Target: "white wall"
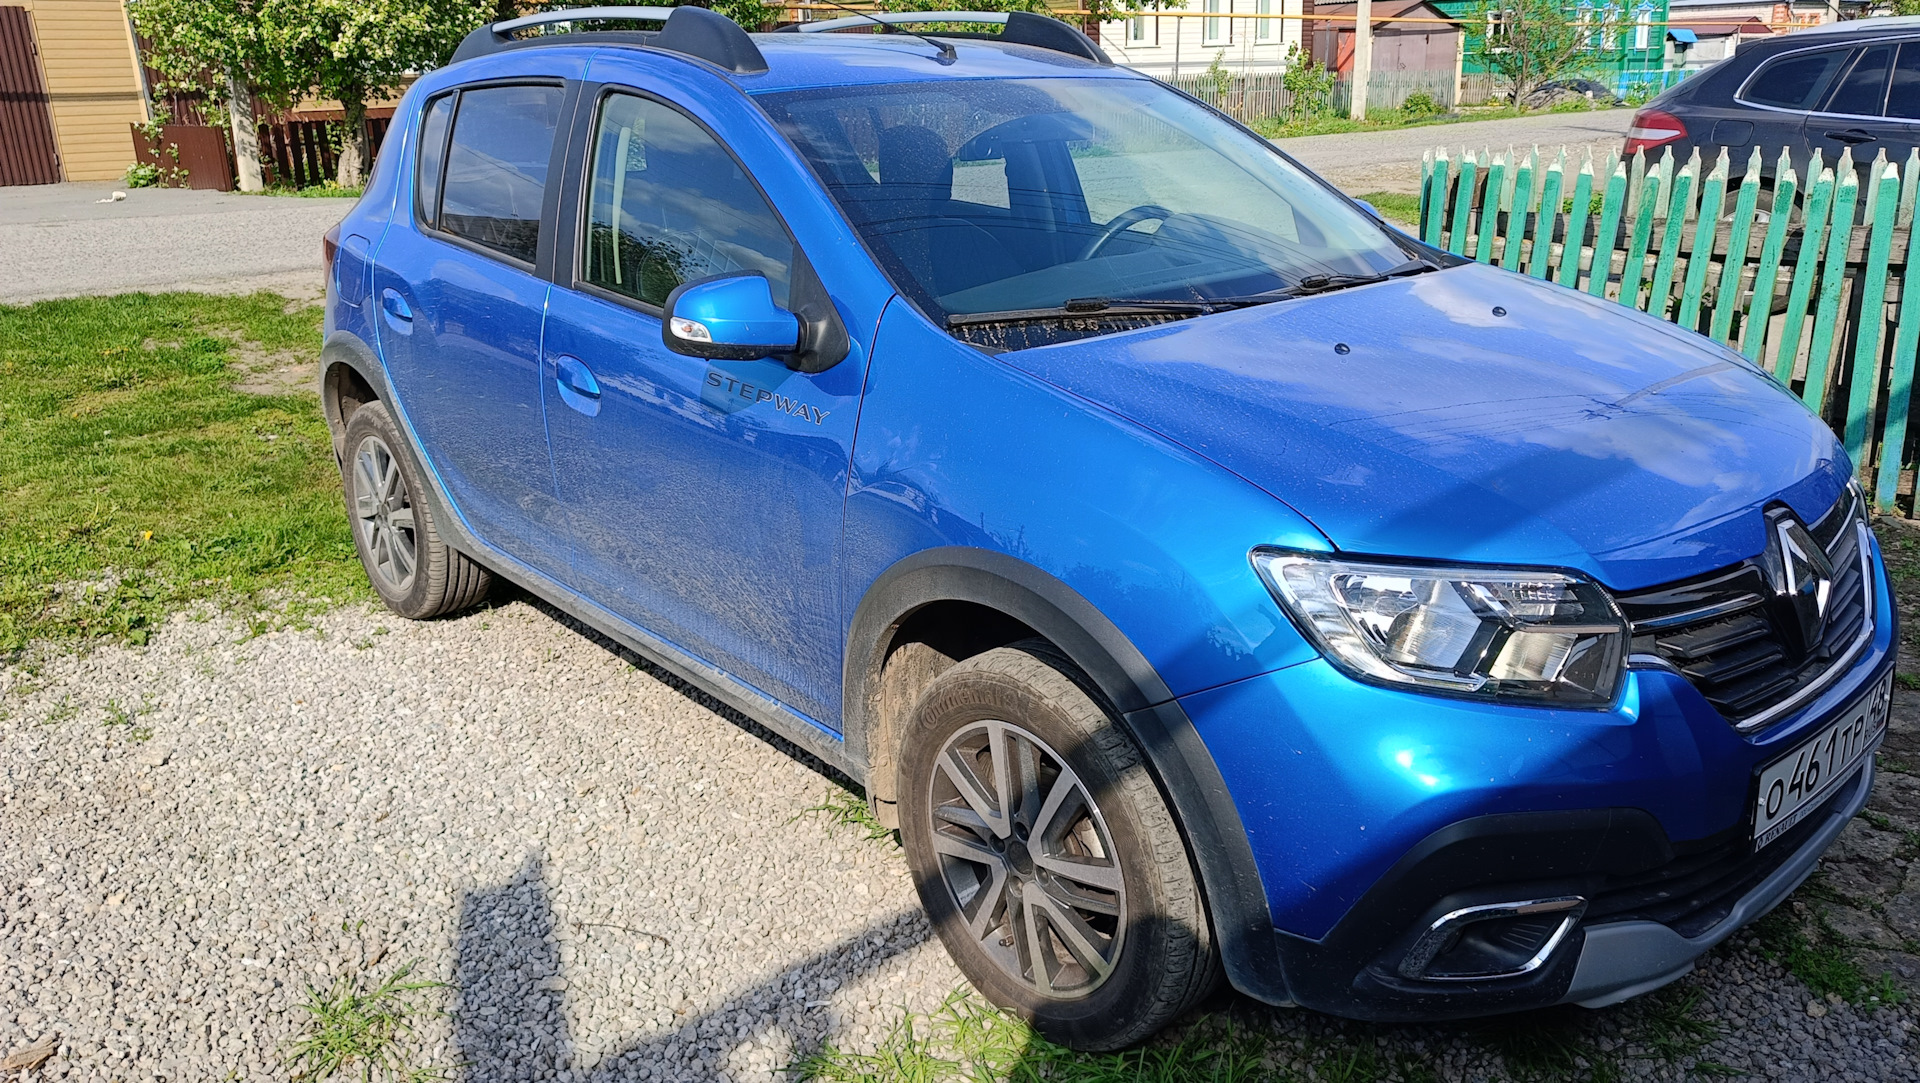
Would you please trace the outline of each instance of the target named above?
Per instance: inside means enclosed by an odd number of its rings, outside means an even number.
[[[1146,40],[1135,40],[1136,25],[1133,20],[1117,20],[1100,25],[1100,45],[1117,63],[1157,76],[1196,75],[1207,69],[1217,54],[1228,71],[1270,72],[1281,70],[1289,44],[1303,44],[1301,20],[1280,20],[1228,19],[1230,12],[1246,14],[1258,11],[1262,0],[1211,0],[1222,14],[1218,20],[1188,17],[1140,16],[1139,28]],[[1273,14],[1300,14],[1302,0],[1266,0]],[[1189,0],[1186,12],[1207,12],[1210,0]]]

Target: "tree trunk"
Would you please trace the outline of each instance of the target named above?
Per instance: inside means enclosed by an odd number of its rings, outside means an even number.
[[[366,126],[366,106],[363,92],[355,90],[343,95],[341,102],[344,112],[344,130],[338,161],[336,183],[343,187],[358,187],[362,182],[370,156]]]
[[[228,103],[238,189],[243,192],[258,192],[264,189],[257,121],[254,114],[251,89],[236,71],[229,71],[228,76]]]

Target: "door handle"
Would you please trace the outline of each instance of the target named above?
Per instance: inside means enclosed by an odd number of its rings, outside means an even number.
[[[1852,145],[1876,141],[1877,136],[1858,128],[1851,128],[1837,131],[1828,131],[1824,133],[1825,137],[1847,144]]]
[[[594,375],[579,359],[565,355],[555,357],[555,385],[560,398],[571,408],[587,416],[596,416],[600,409],[601,389]]]
[[[410,334],[412,328],[413,314],[410,307],[403,296],[392,288],[385,288],[382,292],[381,304],[383,315],[387,323],[396,331],[402,334]]]

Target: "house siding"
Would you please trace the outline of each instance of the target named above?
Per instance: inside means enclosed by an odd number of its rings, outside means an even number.
[[[131,29],[122,0],[14,0],[13,6],[25,6],[32,20],[65,180],[108,180],[120,177],[135,158],[130,126],[147,120],[146,98],[136,60]]]

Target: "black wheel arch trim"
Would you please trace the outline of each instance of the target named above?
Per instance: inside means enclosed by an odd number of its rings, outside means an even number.
[[[1049,640],[1073,661],[1111,703],[1146,757],[1180,824],[1198,871],[1229,981],[1239,991],[1273,1005],[1292,1003],[1264,890],[1242,821],[1220,772],[1188,716],[1150,662],[1106,616],[1072,588],[1041,569],[1003,553],[968,547],[940,547],[915,553],[894,564],[865,591],[851,622],[843,676],[843,726],[850,760],[871,764],[870,736],[877,728],[879,676],[896,633],[915,612],[930,604],[955,600],[977,604],[1014,618]]]

